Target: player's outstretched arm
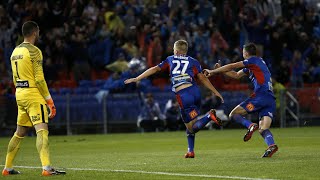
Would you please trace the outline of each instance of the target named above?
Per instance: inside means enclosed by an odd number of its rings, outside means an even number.
[[[205,69],[204,72],[204,74],[208,77],[209,77],[215,74],[228,72],[233,70],[234,69],[239,68],[243,68],[246,66],[242,63],[244,62],[242,61],[239,62],[226,65],[223,66],[216,69],[212,70]]]
[[[225,72],[223,74],[231,78],[235,79],[239,79],[244,76],[246,75],[243,71],[242,69],[237,72],[233,70]],[[206,69],[203,72],[207,78],[208,77],[211,75],[209,75],[211,70]],[[221,64],[219,59],[218,63],[215,64],[214,69],[217,69],[221,67]]]
[[[225,72],[224,74],[229,77],[235,79],[239,79],[244,76],[247,75],[242,71],[244,70],[239,70],[238,72],[231,70],[233,71]]]
[[[215,88],[211,83],[207,77],[203,74],[202,73],[198,73],[197,76],[196,76],[199,81],[207,88],[211,91],[217,96],[220,98],[221,98],[221,102],[223,103],[224,101],[222,96]]]
[[[152,67],[148,69],[141,74],[137,77],[128,79],[123,82],[126,84],[127,84],[140,81],[141,80],[154,74],[159,71],[161,71],[161,68],[159,66],[156,66]]]

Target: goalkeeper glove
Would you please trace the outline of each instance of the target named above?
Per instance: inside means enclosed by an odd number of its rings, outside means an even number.
[[[49,110],[49,118],[53,119],[52,118],[56,115],[56,108],[54,104],[53,99],[52,100],[51,96],[48,98],[46,98],[47,106]]]

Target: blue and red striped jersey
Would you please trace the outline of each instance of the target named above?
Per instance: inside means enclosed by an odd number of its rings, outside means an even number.
[[[196,85],[194,77],[195,78],[197,74],[202,72],[202,69],[200,63],[195,59],[189,56],[179,56],[173,55],[168,57],[162,62],[157,66],[164,70],[168,70],[170,74],[171,77],[172,89],[174,91],[176,87],[177,87],[183,84],[190,84]]]
[[[263,92],[264,93],[268,93],[272,95],[273,95],[273,88],[272,83],[271,74],[266,64],[262,58],[257,57],[253,56],[248,59],[244,60],[243,63],[245,66],[246,67],[242,70],[248,75],[249,75],[249,79],[250,79],[253,85],[255,94]]]

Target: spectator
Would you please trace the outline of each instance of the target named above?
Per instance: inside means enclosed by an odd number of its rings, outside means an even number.
[[[128,62],[127,62],[124,54],[122,53],[121,53],[118,55],[118,59],[114,62],[110,64],[105,66],[105,68],[111,71],[115,72],[119,72],[121,73],[127,70],[128,70]]]
[[[285,100],[280,98],[285,96],[284,95],[286,90],[286,89],[284,85],[279,82],[278,82],[276,78],[273,78],[272,81],[273,87],[273,91],[276,98],[276,109],[277,113],[276,113],[278,116],[276,118],[278,122],[277,124],[279,124],[280,120],[280,109],[281,101],[283,101]]]
[[[260,45],[261,55],[264,50],[264,60],[270,59],[272,68],[280,80],[287,71],[282,72],[279,68],[286,58],[286,64],[291,63],[294,50],[299,50],[308,67],[302,69],[302,74],[310,74],[304,77],[304,82],[317,82],[317,70],[319,55],[315,53],[304,55],[310,44],[315,44],[316,51],[319,51],[320,25],[320,18],[316,1],[282,0],[211,1],[207,0],[144,1],[140,0],[126,1],[97,1],[93,0],[81,1],[22,1],[12,0],[3,2],[0,6],[0,36],[1,55],[6,67],[4,71],[10,71],[10,64],[9,59],[13,47],[21,43],[20,27],[25,20],[34,20],[43,27],[40,32],[41,36],[39,46],[43,51],[44,59],[50,59],[45,64],[45,68],[53,72],[50,79],[54,82],[66,77],[53,74],[73,74],[76,81],[83,79],[91,79],[91,70],[98,71],[113,62],[117,58],[119,53],[125,53],[128,59],[140,54],[147,59],[147,67],[153,66],[163,60],[172,50],[171,44],[178,39],[186,39],[190,47],[190,55],[197,57],[204,67],[211,66],[221,57],[227,60],[231,58],[234,49],[240,51],[244,42],[251,41]],[[6,74],[6,78],[12,79],[8,72],[0,72],[0,74]],[[59,72],[54,71],[59,68]]]
[[[102,89],[98,91],[95,95],[95,97],[100,104],[104,98],[110,93],[119,92],[124,89],[124,86],[123,79],[120,79],[120,74],[119,72],[115,72],[110,76],[104,84]]]
[[[150,93],[146,95],[146,99],[144,101],[143,106],[137,121],[137,126],[143,129],[144,132],[150,132],[158,130],[164,130],[165,124],[165,117],[162,113],[159,106],[158,102],[155,101],[152,94]]]
[[[167,130],[172,131],[180,130],[180,129],[185,127],[185,126],[182,120],[181,116],[178,101],[177,103],[176,99],[171,99],[167,102],[164,113],[166,117]]]
[[[155,32],[153,35],[153,39],[150,43],[148,47],[147,58],[148,67],[152,67],[158,64],[162,61],[161,56],[162,58],[163,49],[161,43],[160,34],[159,32]]]
[[[281,82],[278,82],[276,78],[272,78],[273,90],[274,94],[276,97],[276,108],[278,112],[280,110],[280,106],[281,100],[282,99],[281,96],[283,97],[285,94],[286,89],[283,84],[279,83]]]
[[[221,103],[220,99],[215,96],[215,95],[210,92],[207,92],[207,93],[203,102],[202,103],[202,111],[204,111],[200,113],[204,114],[211,110],[212,109],[217,109],[221,104]]]
[[[288,64],[285,60],[282,60],[280,66],[281,67],[275,67],[277,68],[278,82],[282,84],[288,84],[290,79],[290,68]]]

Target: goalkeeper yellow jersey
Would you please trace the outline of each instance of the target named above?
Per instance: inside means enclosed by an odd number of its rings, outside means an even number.
[[[10,58],[13,76],[13,81],[16,88],[16,96],[17,100],[21,98],[29,99],[34,98],[42,97],[46,99],[46,98],[51,97],[46,83],[44,77],[42,63],[43,65],[43,58],[41,50],[32,44],[27,42],[23,42],[15,48]]]

